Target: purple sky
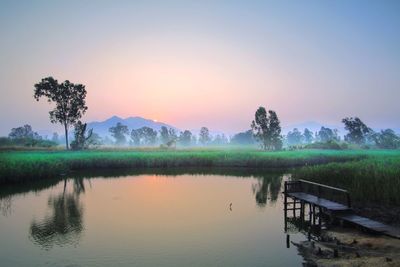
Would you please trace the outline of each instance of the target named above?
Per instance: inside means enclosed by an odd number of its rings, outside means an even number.
[[[29,122],[36,130],[59,130],[59,126],[51,125],[48,118],[49,105],[45,101],[37,102],[33,99],[33,85],[43,77],[52,76],[61,81],[68,79],[73,82],[85,84],[88,91],[87,102],[89,109],[83,121],[103,120],[113,115],[122,117],[139,116],[165,122],[183,129],[191,129],[206,126],[213,130],[232,132],[248,129],[256,108],[261,105],[276,111],[284,125],[316,120],[328,124],[339,124],[344,116],[358,116],[372,127],[400,128],[400,1],[394,1],[64,1],[2,1],[0,5],[0,90],[0,135],[7,135],[10,129]]]

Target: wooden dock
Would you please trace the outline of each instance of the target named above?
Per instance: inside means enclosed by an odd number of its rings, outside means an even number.
[[[287,229],[287,221],[288,215],[291,211],[296,218],[297,214],[296,211],[300,211],[299,219],[302,221],[307,221],[308,225],[321,227],[322,221],[322,217],[325,217],[329,223],[338,222],[341,224],[350,224],[367,231],[382,234],[400,239],[400,229],[355,214],[351,206],[351,198],[349,192],[346,190],[325,185],[303,180],[296,181],[286,181],[284,187],[284,201],[285,223],[285,232]],[[308,206],[308,216],[306,216],[306,210]]]

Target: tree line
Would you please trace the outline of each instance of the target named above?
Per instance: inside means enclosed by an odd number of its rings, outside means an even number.
[[[87,110],[86,99],[87,92],[85,86],[81,84],[74,84],[67,80],[61,83],[52,77],[46,77],[34,85],[34,98],[37,102],[43,97],[50,103],[54,103],[54,108],[49,112],[50,122],[63,124],[65,135],[65,143],[66,149],[71,148],[77,150],[84,149],[101,144],[147,146],[153,146],[160,143],[162,147],[173,147],[177,145],[185,146],[196,145],[223,145],[227,144],[246,145],[258,145],[265,150],[280,150],[285,147],[323,148],[327,146],[329,148],[344,147],[348,144],[354,144],[362,147],[373,146],[388,149],[395,149],[400,148],[400,137],[391,129],[375,132],[357,117],[347,117],[341,120],[347,132],[342,141],[337,130],[324,127],[314,133],[306,128],[302,133],[296,128],[284,135],[281,134],[280,121],[276,112],[272,110],[267,110],[263,107],[259,107],[256,111],[249,130],[234,135],[230,140],[223,134],[212,137],[207,127],[201,127],[198,137],[186,130],[179,133],[174,129],[163,126],[159,132],[149,127],[129,130],[127,126],[119,123],[109,129],[110,134],[114,140],[107,138],[103,139],[91,129],[87,129],[87,124],[80,120]],[[58,143],[59,137],[57,133],[53,134],[52,140],[47,140],[32,130],[30,124],[11,129],[9,136],[0,138],[0,145],[51,146]],[[71,127],[75,128],[73,142],[69,142],[69,131]]]

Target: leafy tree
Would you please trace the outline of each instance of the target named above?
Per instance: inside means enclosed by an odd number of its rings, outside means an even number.
[[[22,127],[12,128],[10,133],[9,134],[9,138],[14,139],[40,139],[40,138],[39,134],[33,131],[31,126],[27,124],[23,126]]]
[[[140,139],[144,141],[142,142],[146,145],[153,145],[156,143],[157,137],[157,131],[156,131],[151,128],[146,126],[139,129],[138,128]]]
[[[20,127],[14,128],[12,128],[10,133],[9,134],[9,138],[12,139],[13,143],[17,145],[34,146],[38,143],[38,141],[42,140],[42,138],[38,133],[33,131],[31,126],[27,124],[25,125]]]
[[[338,135],[338,131],[335,129],[333,130],[329,128],[325,127],[321,127],[321,128],[317,134],[316,135],[317,140],[321,142],[336,141],[340,141],[340,139]]]
[[[313,133],[307,128],[305,128],[304,131],[303,135],[304,137],[304,142],[307,144],[309,144],[313,142],[314,138]]]
[[[175,130],[172,128],[167,129],[169,128],[162,126],[160,131],[160,135],[161,141],[163,144],[167,144],[169,142],[173,141],[177,139],[177,135]]]
[[[60,84],[52,77],[43,78],[39,83],[35,84],[34,97],[37,101],[43,96],[47,98],[48,102],[54,102],[57,106],[49,112],[50,116],[50,121],[53,123],[60,123],[64,126],[66,142],[66,149],[69,150],[68,135],[68,131],[69,127],[77,122],[87,110],[85,99],[87,93],[84,85],[80,84],[74,84],[67,80]]]
[[[189,130],[185,130],[185,131],[180,133],[179,139],[179,143],[183,146],[189,146],[191,144],[192,138],[192,134]]]
[[[230,143],[232,144],[245,145],[249,145],[254,144],[254,139],[253,135],[252,130],[249,130],[245,132],[241,132],[236,134],[231,138]]]
[[[133,129],[131,132],[131,137],[133,145],[138,146],[140,146],[140,140],[141,138],[140,133],[138,129]]]
[[[199,142],[203,145],[205,145],[209,143],[211,139],[209,132],[209,129],[206,127],[202,127],[199,134]]]
[[[371,129],[364,124],[358,117],[352,118],[354,117],[350,117],[350,118],[347,117],[342,120],[343,124],[344,122],[345,128],[348,132],[349,133],[344,136],[345,140],[351,143],[360,144],[358,145],[364,144],[366,140],[366,136],[371,132]]]
[[[297,145],[301,144],[304,137],[303,136],[301,132],[296,128],[294,128],[293,131],[289,131],[287,135],[287,139],[288,145]]]
[[[127,126],[122,124],[123,123],[118,122],[116,125],[116,126],[109,128],[109,132],[110,132],[112,136],[115,140],[116,145],[123,145],[126,143],[126,139],[125,135],[129,134],[129,131]]]
[[[277,115],[275,111],[269,110],[267,115],[266,109],[263,107],[259,107],[255,114],[255,120],[253,120],[251,126],[254,137],[260,142],[263,149],[266,150],[278,150],[282,148],[282,142],[280,122]]]
[[[385,129],[387,130],[383,130],[379,133],[373,133],[372,135],[372,139],[375,143],[377,147],[384,149],[395,149],[400,148],[400,136],[396,135],[396,133],[391,129]]]
[[[80,121],[78,121],[75,125],[74,135],[74,139],[71,143],[71,148],[74,150],[79,150],[86,149],[91,145],[99,145],[100,143],[100,137],[96,134],[93,133],[93,129],[87,130],[87,124]]]

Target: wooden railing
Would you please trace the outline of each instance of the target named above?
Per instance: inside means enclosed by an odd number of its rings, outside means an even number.
[[[309,181],[305,180],[296,180],[294,181],[286,181],[284,190],[288,193],[301,192],[311,194],[316,196],[320,198],[324,198],[330,200],[340,202],[347,205],[349,207],[351,207],[351,201],[350,194],[347,190],[335,187],[330,186]]]

